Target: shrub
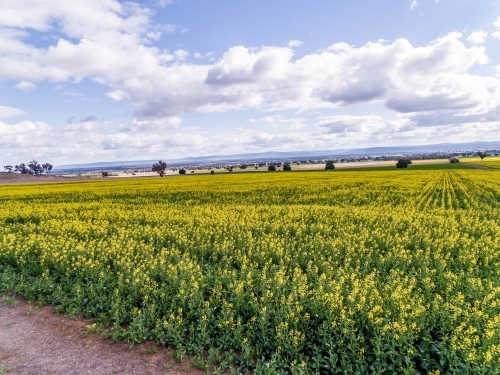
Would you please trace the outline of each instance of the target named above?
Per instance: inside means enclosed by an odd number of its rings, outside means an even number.
[[[268,170],[269,171],[276,171],[276,166],[274,165],[269,165]]]
[[[412,164],[412,161],[408,159],[402,159],[397,162],[396,167],[397,168],[401,169],[408,168],[408,165]]]
[[[180,168],[182,169],[179,169],[179,174],[183,175],[186,174],[186,170],[184,168]]]
[[[335,166],[333,160],[329,160],[326,162],[325,169],[326,170],[334,170],[335,168]]]
[[[460,163],[460,160],[458,158],[454,157],[453,157],[449,159],[449,162],[452,163]]]

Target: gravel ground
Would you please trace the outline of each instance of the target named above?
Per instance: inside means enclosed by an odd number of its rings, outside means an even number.
[[[88,374],[96,375],[119,374],[143,375],[172,374],[203,374],[203,372],[193,368],[188,358],[179,364],[173,359],[173,352],[163,348],[156,348],[153,343],[148,343],[129,349],[126,343],[114,343],[100,334],[92,333],[85,337],[86,326],[92,323],[82,318],[74,319],[55,313],[52,307],[36,308],[35,304],[26,303],[21,299],[15,298],[13,307],[11,299],[7,302],[2,298],[0,304],[0,374],[35,375],[65,375]]]

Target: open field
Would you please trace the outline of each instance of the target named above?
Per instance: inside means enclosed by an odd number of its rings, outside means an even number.
[[[118,179],[80,183],[0,186],[0,291],[13,291],[72,316],[81,312],[108,327],[109,338],[135,344],[149,339],[176,349],[178,353],[191,353],[200,368],[217,365],[237,373],[253,369],[258,374],[345,374],[349,373],[454,374],[499,374],[500,366],[500,172],[471,169],[331,171],[300,173],[246,173],[164,178]]]
[[[472,158],[460,158],[461,162],[470,164],[474,164],[480,166],[497,169],[500,169],[500,157],[490,156],[488,156],[482,160],[478,157]]]

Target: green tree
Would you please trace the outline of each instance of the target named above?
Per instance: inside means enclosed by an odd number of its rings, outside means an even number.
[[[34,173],[32,171],[26,164],[22,163],[18,165],[15,165],[14,171],[18,172],[22,174],[30,174]]]
[[[335,165],[333,161],[334,160],[329,160],[326,162],[325,169],[326,170],[333,170],[335,169]]]
[[[276,166],[272,164],[268,166],[268,171],[276,171]]]
[[[159,162],[153,164],[152,169],[153,172],[157,172],[160,176],[161,177],[163,177],[165,173],[167,167],[167,163],[160,160],[159,161]]]
[[[285,162],[283,165],[283,171],[290,171],[292,170],[291,165],[289,162]]]
[[[47,175],[49,175],[51,170],[53,169],[53,165],[49,163],[44,163],[42,166],[43,171],[45,171]]]
[[[28,163],[28,166],[32,172],[32,174],[37,175],[41,174],[43,171],[43,167],[34,159]]]
[[[8,172],[13,172],[13,168],[15,168],[11,165],[8,165],[4,166],[5,171]]]
[[[401,169],[408,168],[408,160],[404,159],[402,159],[397,162],[396,167],[397,168]],[[411,164],[411,161],[410,162]]]
[[[487,156],[489,156],[484,152],[480,151],[476,154],[481,158],[481,161],[483,161],[483,159]]]

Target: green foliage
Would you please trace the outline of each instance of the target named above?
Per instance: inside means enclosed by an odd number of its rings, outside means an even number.
[[[396,164],[396,168],[402,169],[407,168],[408,168],[408,165],[412,164],[412,161],[408,159],[400,159]]]
[[[334,160],[329,160],[326,162],[325,169],[326,170],[333,170],[335,169],[335,165],[333,161]]]
[[[283,165],[283,171],[289,171],[293,170],[291,168],[291,164],[287,162],[286,161]]]
[[[273,164],[272,164],[268,166],[268,171],[276,171],[276,166]]]
[[[165,173],[167,167],[167,163],[162,161],[163,160],[159,160],[158,162],[153,164],[152,168],[152,172],[156,172],[161,176],[159,177],[163,177]]]

